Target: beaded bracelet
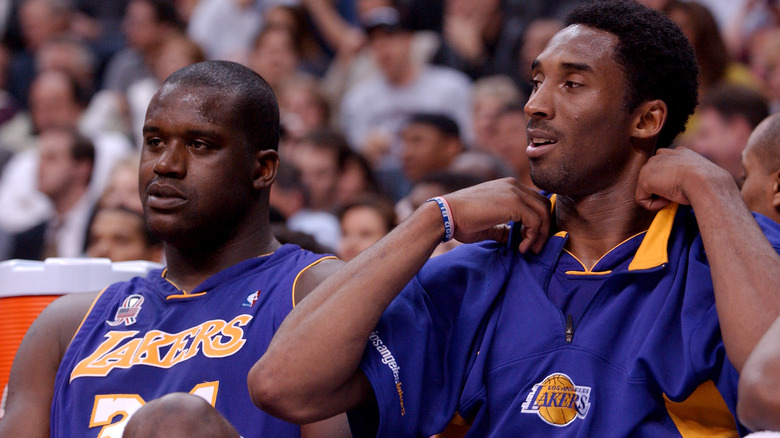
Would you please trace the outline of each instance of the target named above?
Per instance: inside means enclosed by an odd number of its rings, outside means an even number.
[[[426,202],[436,202],[439,206],[443,221],[445,233],[442,242],[446,242],[452,239],[455,231],[455,224],[450,207],[447,201],[444,197],[434,197],[427,200]]]

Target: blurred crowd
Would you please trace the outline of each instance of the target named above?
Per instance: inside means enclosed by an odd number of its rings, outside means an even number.
[[[270,196],[276,238],[348,260],[383,236],[428,198],[491,179],[513,176],[532,187],[527,160],[524,105],[529,92],[530,65],[561,26],[561,18],[581,0],[110,0],[0,0],[0,258],[107,257],[115,261],[142,259],[162,262],[160,243],[145,230],[138,191],[137,170],[146,108],[157,87],[172,71],[202,60],[225,59],[243,63],[259,73],[274,89],[280,106],[283,133],[279,150],[283,162]],[[737,184],[742,176],[741,154],[755,125],[780,108],[780,6],[773,0],[643,0],[648,5],[666,12],[684,31],[694,47],[700,67],[700,106],[677,143],[693,148],[732,173]]]

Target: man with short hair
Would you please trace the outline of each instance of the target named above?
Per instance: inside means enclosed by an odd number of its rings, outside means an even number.
[[[413,32],[405,23],[398,10],[390,7],[381,7],[372,10],[363,17],[362,21],[368,37],[368,47],[379,68],[380,74],[356,84],[345,93],[341,106],[340,125],[352,147],[370,157],[372,162],[397,167],[399,155],[399,133],[405,121],[411,114],[424,111],[444,113],[457,121],[463,138],[470,142],[472,135],[470,110],[471,106],[471,81],[467,76],[456,70],[438,66],[420,65],[411,58]],[[367,150],[371,138],[378,135],[387,136],[388,150],[381,151],[385,156],[374,150]]]
[[[741,164],[740,158],[751,134],[758,124],[770,114],[767,100],[762,94],[748,87],[733,85],[722,85],[712,90],[705,95],[697,111],[698,119],[695,132],[693,132],[690,147],[729,172],[736,182],[740,178]]]
[[[200,403],[190,403],[192,395],[203,398],[236,428],[228,436],[260,437],[345,436],[343,417],[301,427],[274,418],[254,408],[245,385],[248,369],[263,352],[280,321],[318,282],[341,264],[334,257],[315,254],[293,245],[280,245],[271,232],[268,213],[269,191],[278,167],[279,116],[277,104],[268,83],[249,69],[233,62],[215,61],[186,66],[169,77],[151,100],[143,130],[144,143],[139,170],[139,186],[147,227],[163,241],[167,268],[109,287],[99,294],[70,294],[55,301],[34,322],[17,353],[9,380],[6,413],[0,424],[0,436],[120,437],[131,416],[147,402],[172,394],[154,406],[178,406],[177,415],[169,422],[207,420]],[[210,408],[208,418],[219,417]],[[146,410],[143,419],[155,413]]]
[[[780,115],[774,114],[760,123],[752,133],[742,154],[742,174],[739,181],[743,197],[750,210],[764,215],[780,224]]]
[[[439,113],[415,113],[410,116],[401,131],[401,149],[402,167],[404,175],[411,183],[415,183],[431,173],[445,171],[450,165],[458,154],[463,151],[459,128],[456,122],[449,116]]]
[[[95,150],[91,141],[70,129],[52,129],[38,136],[38,152],[37,189],[50,200],[53,207],[53,214],[50,219],[16,235],[11,258],[42,260],[49,257],[77,257],[83,254],[88,225],[94,202],[88,194],[88,190],[93,170],[95,158]]]
[[[694,52],[680,29],[661,13],[629,0],[584,2],[567,17],[566,25],[532,64],[533,91],[525,108],[532,180],[550,199],[511,179],[493,181],[429,200],[391,233],[328,278],[286,318],[267,351],[249,373],[250,390],[257,405],[281,418],[304,423],[347,410],[355,436],[430,436],[442,431],[453,416],[471,425],[469,436],[680,436],[693,429],[702,434],[744,431],[735,420],[737,371],[780,310],[780,225],[750,214],[729,174],[689,149],[667,149],[696,106],[697,70]],[[460,247],[427,261],[435,246],[452,238],[465,242],[496,240]]]

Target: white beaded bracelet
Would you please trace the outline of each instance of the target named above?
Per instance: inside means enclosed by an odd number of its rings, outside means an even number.
[[[432,201],[437,203],[440,209],[443,221],[445,233],[442,242],[446,242],[452,239],[455,231],[455,224],[451,209],[447,201],[444,197],[434,197],[427,200],[426,202]]]

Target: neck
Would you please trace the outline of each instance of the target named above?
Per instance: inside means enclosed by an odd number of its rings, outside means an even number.
[[[592,267],[603,255],[628,238],[648,229],[656,213],[644,209],[637,204],[635,197],[636,184],[634,180],[634,184],[614,186],[609,190],[578,198],[557,195],[555,210],[557,229],[567,231],[569,238],[565,247],[588,267]]]
[[[237,236],[221,244],[184,248],[176,246],[169,242],[165,242],[165,254],[168,268],[166,277],[188,293],[209,277],[227,268],[245,260],[262,255],[274,252],[280,245],[270,231],[270,224],[266,221],[265,225],[256,223],[251,231]]]
[[[388,77],[388,82],[395,86],[404,86],[408,85],[413,82],[416,78],[419,71],[419,67],[415,66],[413,63],[409,62],[406,67],[402,69],[398,69],[398,73]]]

